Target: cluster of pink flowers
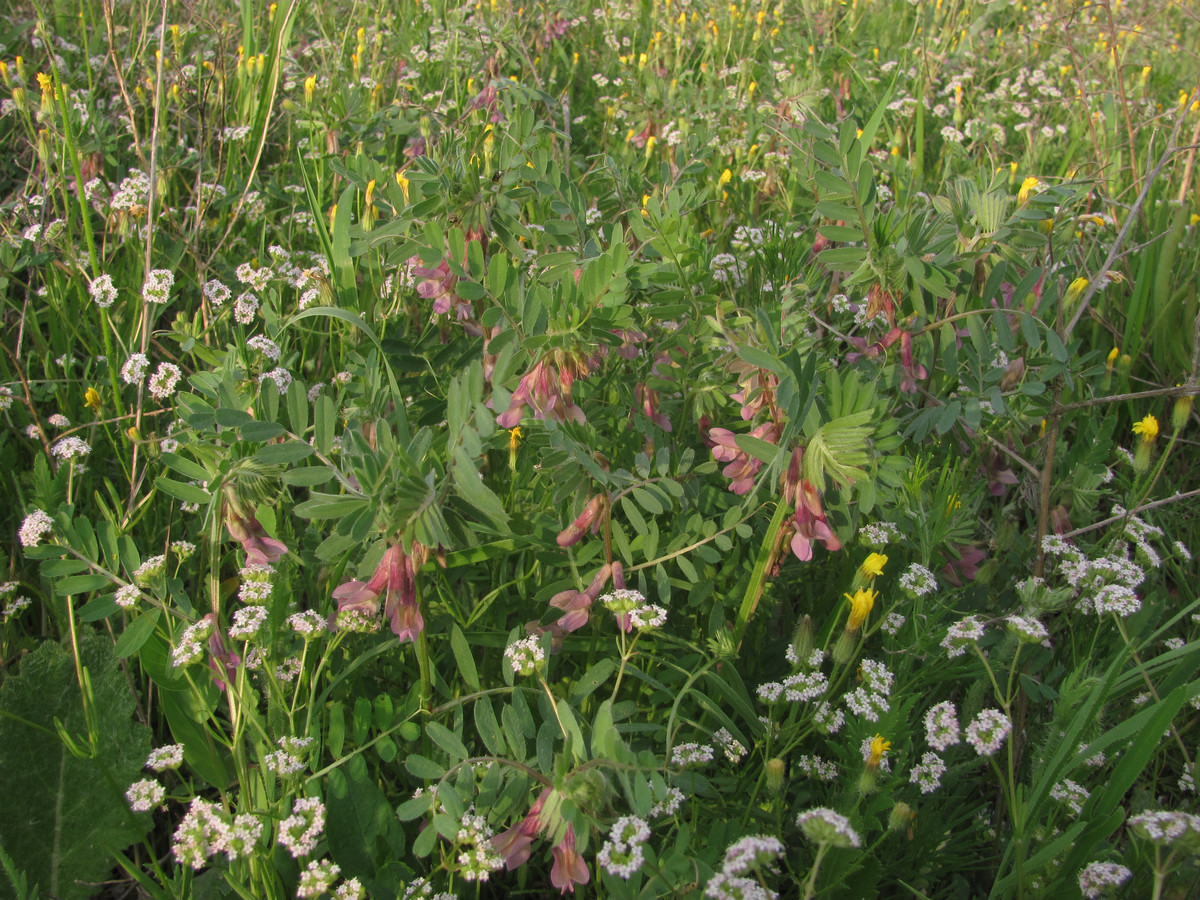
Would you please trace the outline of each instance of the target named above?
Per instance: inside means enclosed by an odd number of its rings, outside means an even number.
[[[519,867],[530,859],[533,840],[552,823],[543,820],[543,810],[553,791],[548,786],[542,792],[521,821],[490,840],[492,849],[503,858],[506,868],[510,871]],[[574,892],[575,884],[587,884],[591,878],[588,866],[575,848],[576,842],[574,827],[568,823],[552,850],[553,860],[551,875],[551,883],[563,893]]]
[[[369,582],[354,580],[343,583],[332,592],[337,604],[335,623],[347,618],[363,618],[373,621],[379,610],[381,594],[385,596],[383,612],[393,632],[402,640],[414,641],[425,625],[417,601],[415,576],[427,557],[427,549],[414,540],[410,551],[406,553],[400,541],[389,545]]]
[[[584,411],[573,401],[572,390],[574,381],[589,374],[598,361],[595,356],[556,348],[543,356],[524,374],[512,396],[509,408],[497,417],[497,426],[509,429],[518,426],[528,406],[536,419],[581,423],[585,421]]]

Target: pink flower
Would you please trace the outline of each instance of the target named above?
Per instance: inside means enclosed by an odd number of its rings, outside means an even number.
[[[532,841],[541,829],[540,814],[551,789],[545,788],[522,821],[491,839],[493,850],[498,854],[505,857],[506,868],[510,871],[524,864],[530,858]]]
[[[671,420],[659,410],[659,397],[658,392],[649,388],[647,384],[642,383],[635,386],[635,399],[639,403],[642,412],[664,431],[669,433],[673,430]]]
[[[753,487],[755,478],[763,463],[739,448],[736,442],[736,435],[727,429],[714,427],[708,430],[708,438],[713,444],[712,452],[715,460],[730,463],[722,471],[723,475],[731,480],[730,490],[739,495],[747,494]],[[774,422],[767,422],[751,430],[750,435],[774,444],[779,439],[779,430]]]
[[[808,561],[812,559],[812,549],[815,541],[822,541],[828,551],[836,551],[841,549],[841,543],[828,524],[817,489],[808,480],[803,480],[800,484],[793,521],[795,532],[791,542],[791,549],[799,560]]]
[[[570,589],[556,594],[550,601],[551,606],[563,610],[566,614],[553,624],[566,634],[582,628],[589,621],[590,607],[603,590],[613,572],[613,565],[605,564],[599,570],[586,590],[581,592]]]
[[[560,889],[562,893],[573,892],[576,884],[587,884],[590,879],[590,872],[582,857],[575,851],[575,833],[572,825],[568,824],[562,839],[552,850],[554,860],[551,872],[551,881],[554,886]]]
[[[566,528],[558,535],[556,540],[559,546],[564,548],[575,545],[590,530],[593,534],[597,532],[600,524],[600,516],[606,506],[606,496],[602,494],[597,494],[589,500],[584,509],[571,525]]]
[[[956,587],[962,586],[964,579],[973,581],[978,572],[979,565],[986,558],[986,554],[982,549],[968,545],[955,545],[953,549],[957,551],[959,555],[957,559],[950,559],[943,568],[943,572],[948,582]]]
[[[210,654],[209,667],[213,674],[214,682],[219,690],[224,691],[227,685],[236,675],[236,670],[241,664],[240,656],[226,647],[222,636],[219,630],[215,616],[211,612],[204,617],[211,625],[212,630],[208,639],[208,646]]]
[[[928,375],[924,365],[914,361],[912,346],[912,335],[906,331],[901,333],[900,339],[901,353],[901,367],[903,374],[900,386],[901,391],[907,393],[915,393],[917,389],[917,381],[925,379]]]
[[[249,565],[266,565],[277,561],[288,552],[288,547],[281,541],[268,537],[265,531],[252,512],[239,514],[232,504],[228,504],[226,514],[226,525],[232,538],[242,544]]]

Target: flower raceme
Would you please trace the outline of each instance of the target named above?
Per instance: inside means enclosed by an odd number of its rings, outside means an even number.
[[[345,625],[344,618],[355,615],[372,620],[379,608],[379,596],[385,593],[384,618],[389,620],[392,631],[402,640],[414,641],[425,626],[416,596],[415,573],[425,561],[428,550],[414,540],[411,553],[406,554],[400,542],[392,544],[385,552],[370,581],[364,582],[354,580],[344,583],[334,590],[333,597],[338,601],[337,620]]]

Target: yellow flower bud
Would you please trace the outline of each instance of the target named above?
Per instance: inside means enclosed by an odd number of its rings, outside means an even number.
[[[1191,415],[1194,402],[1194,394],[1187,394],[1177,397],[1172,412],[1172,428],[1176,431],[1181,431],[1187,423]]]
[[[767,760],[766,767],[766,781],[768,789],[773,793],[777,794],[782,790],[785,773],[785,764],[783,759],[777,757]]]

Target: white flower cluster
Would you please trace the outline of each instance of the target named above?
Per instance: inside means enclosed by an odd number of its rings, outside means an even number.
[[[1092,862],[1079,872],[1078,883],[1084,897],[1090,900],[1101,897],[1107,888],[1120,886],[1132,876],[1132,870],[1122,865],[1106,862]]]
[[[618,819],[610,830],[608,838],[602,846],[597,858],[602,867],[610,874],[628,880],[640,869],[644,861],[643,845],[650,835],[649,825],[643,820],[633,816],[625,816]]]
[[[315,798],[297,798],[294,803],[292,813],[279,824],[278,842],[295,858],[310,854],[315,847],[325,825],[326,809],[322,801]]]
[[[910,782],[918,785],[922,794],[932,793],[941,785],[941,777],[946,771],[946,767],[943,761],[936,753],[927,752],[922,755],[921,763],[913,767],[910,773]]]
[[[457,860],[463,878],[468,881],[487,881],[491,873],[505,866],[505,858],[496,852],[491,842],[493,832],[481,815],[466,814],[462,817],[456,840],[466,846],[459,853]]]
[[[649,814],[652,819],[675,814],[682,805],[684,798],[682,790],[674,786],[667,786],[666,795],[662,800],[655,803],[652,807]]]
[[[205,617],[184,630],[176,647],[172,650],[171,657],[173,667],[180,668],[185,667],[199,660],[203,653],[202,642],[208,638],[212,631],[213,625],[211,618]]]
[[[301,874],[296,894],[300,898],[314,898],[319,897],[329,889],[340,874],[340,867],[330,860],[311,860]]]
[[[157,781],[153,779],[143,779],[131,785],[126,793],[126,797],[130,804],[131,808],[134,812],[148,812],[162,802],[165,797],[165,788]]]
[[[934,575],[927,567],[913,562],[900,577],[898,582],[902,591],[914,599],[936,592],[938,586]]]
[[[536,635],[532,635],[514,642],[506,647],[504,655],[515,674],[523,676],[532,675],[540,669],[545,659],[545,652],[541,645],[541,637]]]
[[[889,696],[894,677],[881,662],[867,659],[860,664],[860,674],[862,678],[862,685],[844,696],[846,706],[857,716],[871,722],[877,722],[880,716],[890,710]]]
[[[28,548],[37,546],[45,535],[53,531],[53,521],[47,513],[39,509],[34,509],[25,517],[19,530],[18,537],[23,547]]]
[[[251,564],[241,568],[239,574],[240,578],[239,599],[243,602],[249,604],[264,604],[269,600],[273,587],[271,578],[275,573],[274,568],[267,564]]]
[[[861,839],[846,817],[829,808],[819,807],[802,812],[797,818],[796,824],[806,836],[815,843],[824,844],[842,848],[857,848],[861,846]]]
[[[152,750],[146,761],[145,766],[156,771],[162,771],[177,768],[182,764],[184,751],[184,744],[170,744]]]
[[[766,888],[758,876],[787,850],[777,837],[765,835],[750,835],[740,839],[727,848],[721,871],[713,876],[706,886],[704,895],[715,900],[767,900],[777,897],[777,893]]]
[[[1074,815],[1078,815],[1082,812],[1083,806],[1090,795],[1088,791],[1076,782],[1070,779],[1064,779],[1053,786],[1050,791],[1051,798],[1063,802]]]
[[[837,778],[838,770],[835,763],[814,755],[801,755],[795,759],[793,765],[795,769],[809,776],[825,782],[831,782]]]
[[[231,639],[244,640],[251,640],[257,636],[268,616],[268,611],[265,606],[251,605],[235,611],[228,634]]]
[[[146,303],[164,304],[169,301],[169,293],[174,284],[174,275],[170,270],[162,269],[153,269],[147,276],[141,293]]]
[[[959,725],[954,704],[948,700],[936,705],[926,712],[924,719],[924,724],[927,740],[931,747],[940,752],[960,742],[960,736]]]
[[[736,763],[746,756],[748,751],[742,743],[732,736],[728,729],[722,728],[713,734],[713,738],[730,762]]]
[[[901,538],[901,531],[895,523],[883,521],[862,526],[859,531],[858,536],[861,543],[875,550],[882,550],[890,543]],[[837,295],[845,301],[844,295]],[[834,297],[835,304],[838,299]]]
[[[950,626],[941,644],[950,659],[966,653],[967,649],[984,634],[984,625],[976,616],[969,616]]]
[[[249,813],[231,817],[215,804],[196,797],[175,833],[172,851],[178,863],[198,870],[204,866],[208,858],[217,853],[224,853],[229,861],[248,856],[257,844],[264,830],[263,821]]]
[[[982,756],[992,756],[997,752],[1012,729],[1011,720],[997,709],[983,709],[966,728],[966,741]]]
[[[694,743],[686,743],[675,746],[672,750],[671,757],[672,765],[683,767],[691,765],[703,765],[712,761],[714,757],[713,748],[709,745]]]

